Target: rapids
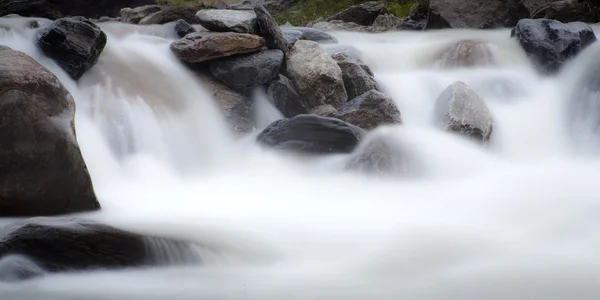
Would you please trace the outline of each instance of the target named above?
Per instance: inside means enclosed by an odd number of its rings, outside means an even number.
[[[0,283],[0,299],[23,300],[110,300],[216,299],[225,300],[332,300],[401,299],[422,300],[479,299],[496,300],[599,300],[600,294],[600,159],[573,146],[564,108],[578,78],[600,50],[596,42],[555,77],[538,76],[508,29],[488,31],[456,30],[370,34],[360,33],[334,33],[340,44],[352,46],[372,68],[379,83],[396,101],[404,119],[404,126],[384,126],[371,133],[371,138],[385,138],[401,144],[416,172],[401,178],[376,178],[342,171],[347,155],[330,156],[306,161],[257,147],[252,139],[265,126],[280,116],[259,91],[256,95],[259,129],[240,140],[231,135],[216,105],[191,73],[171,54],[168,45],[175,37],[169,25],[140,27],[116,24],[100,24],[110,40],[98,63],[76,84],[51,60],[42,55],[34,44],[35,29],[24,29],[27,19],[1,19],[0,43],[29,54],[59,77],[75,98],[77,135],[103,211],[79,215],[135,232],[192,240],[204,246],[202,265],[169,265],[158,268],[59,274],[16,283]],[[435,129],[430,122],[434,101],[444,88],[456,80],[465,81],[485,98],[495,120],[490,147],[482,148],[464,139]],[[487,40],[496,62],[493,66],[464,69],[443,69],[436,66],[435,55],[448,44],[463,39]]]

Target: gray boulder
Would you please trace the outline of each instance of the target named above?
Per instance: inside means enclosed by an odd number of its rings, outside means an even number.
[[[157,5],[148,5],[132,8],[125,8],[121,9],[120,14],[122,22],[125,23],[138,24],[143,18],[148,16],[161,10],[161,7]]]
[[[287,43],[290,48],[302,37],[303,33],[299,31],[292,30],[288,30],[286,31],[282,31],[284,37]]]
[[[344,52],[340,52],[332,55],[332,58],[336,61],[342,72],[342,76],[345,88],[349,99],[353,99],[373,89],[377,89],[377,85],[370,72],[370,69],[360,60]]]
[[[211,31],[220,32],[255,33],[257,25],[256,18],[256,14],[250,11],[219,9],[205,9],[197,12],[196,15],[200,24],[207,29]]]
[[[65,18],[57,20],[50,25],[39,32],[37,43],[44,54],[55,61],[72,79],[77,80],[89,69],[96,63],[106,44],[107,40],[106,34],[96,25],[90,21],[82,17],[75,17],[71,18]]]
[[[371,1],[364,3],[358,5],[352,6],[332,16],[327,19],[328,21],[337,20],[345,22],[350,22],[365,26],[369,26],[373,24],[373,23],[379,15],[385,15],[388,11],[386,7],[383,4],[376,1]]]
[[[309,113],[315,115],[323,117],[336,117],[338,113],[338,110],[331,105],[329,104],[325,104],[312,109],[311,109]]]
[[[179,40],[172,43],[170,47],[176,57],[183,61],[191,63],[198,63],[218,58],[227,57],[236,54],[252,53],[259,51],[264,45],[264,38],[254,35],[229,32],[224,33],[204,32],[196,32],[187,35]]]
[[[512,31],[511,36],[515,37],[530,58],[539,70],[544,73],[554,73],[558,71],[566,61],[571,59],[596,40],[594,33],[590,26],[582,22],[562,23],[558,21],[546,19],[524,19],[519,21],[517,25]]]
[[[257,17],[257,21],[260,33],[261,36],[265,39],[265,43],[268,48],[273,49],[278,49],[282,51],[286,56],[289,50],[289,46],[280,28],[275,20],[263,5],[259,5],[254,6],[254,11]]]
[[[284,56],[280,50],[267,50],[265,51],[248,55],[242,55],[216,60],[210,64],[210,70],[213,76],[221,81],[231,88],[238,89],[253,87],[264,84],[275,78],[280,71],[282,67]]]
[[[0,96],[0,170],[0,216],[13,216],[55,215],[98,210],[100,206],[95,195],[91,179],[77,143],[74,121],[75,103],[72,97],[53,74],[24,53],[0,46]]]
[[[345,121],[365,129],[373,129],[381,125],[388,124],[402,124],[401,114],[393,100],[388,96],[376,90],[372,90],[363,94],[348,102],[338,109],[337,119],[338,118]]]
[[[334,44],[338,43],[337,39],[323,31],[312,28],[304,27],[281,26],[281,29],[284,34],[289,31],[298,31],[302,33],[299,39],[302,40],[307,40],[316,42],[324,44]]]
[[[197,30],[188,23],[185,21],[180,19],[175,22],[174,29],[178,37],[181,38],[185,37],[188,34],[195,32],[197,32]]]
[[[309,109],[325,104],[330,104],[335,107],[343,105],[348,99],[343,80],[341,69],[333,59],[323,51],[317,43],[310,41],[304,41],[302,40],[297,42],[287,58],[286,65],[286,75],[291,79],[300,95],[307,103]]]
[[[372,25],[374,27],[381,27],[389,30],[396,29],[403,23],[403,20],[391,14],[381,14],[376,18]]]
[[[436,101],[434,111],[434,119],[437,125],[444,130],[458,133],[471,138],[479,142],[486,143],[489,139],[491,135],[493,127],[493,123],[491,114],[483,98],[482,98],[465,84],[461,82],[456,82],[451,85],[440,95]]]
[[[274,105],[287,119],[297,115],[308,113],[305,102],[297,92],[292,83],[286,76],[280,74],[277,78],[270,82],[267,89],[267,93],[271,101]]]
[[[481,29],[510,27],[515,26],[520,19],[529,17],[529,11],[523,4],[521,0],[488,0],[484,1],[478,0],[430,0],[429,5],[430,11],[429,22],[438,24],[445,23],[454,28],[476,28]]]
[[[350,124],[334,118],[327,118],[314,115],[299,115],[292,118],[279,120],[272,123],[259,134],[257,138],[257,142],[262,145],[281,150],[285,150],[299,153],[310,154],[351,153],[359,143],[364,133],[361,129]]]
[[[175,21],[181,19],[185,21],[190,24],[199,24],[199,21],[196,16],[197,11],[203,8],[202,6],[188,6],[184,7],[166,7],[161,10],[151,14],[147,16],[140,20],[139,24],[142,25],[160,24],[164,24]]]

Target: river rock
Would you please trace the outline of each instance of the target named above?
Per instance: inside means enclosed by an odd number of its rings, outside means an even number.
[[[595,23],[600,22],[600,15],[597,13],[600,8],[600,3],[596,1],[566,0],[562,0],[558,1],[554,0],[524,0],[524,4],[530,9],[531,14],[530,18],[535,19],[545,18],[567,23],[567,22],[580,21],[586,23]]]
[[[286,65],[286,75],[291,79],[300,95],[307,103],[309,109],[325,104],[330,104],[336,107],[343,105],[348,99],[343,80],[341,69],[333,59],[323,51],[317,43],[310,41],[304,41],[302,40],[297,42],[287,58]]]
[[[558,21],[546,19],[522,19],[512,31],[511,36],[516,37],[522,47],[533,62],[542,73],[554,73],[558,71],[566,61],[574,57],[585,48],[596,40],[594,33],[590,26],[582,22],[562,23]]]
[[[332,106],[333,105],[325,104],[312,109],[309,113],[315,115],[323,117],[336,117],[338,113],[337,109]]]
[[[351,153],[359,143],[364,133],[361,129],[353,125],[334,118],[329,118],[306,114],[302,114],[288,119],[283,119],[276,121],[271,124],[260,133],[257,138],[258,143],[272,148],[308,154],[347,153]]]
[[[188,34],[193,33],[198,31],[188,23],[185,21],[180,19],[175,22],[174,29],[178,37],[181,38],[185,37]]]
[[[388,29],[381,27],[367,26],[358,24],[351,22],[345,22],[338,20],[334,20],[330,21],[325,21],[317,22],[311,26],[315,29],[327,32],[343,31],[356,32],[382,32]]]
[[[96,25],[90,21],[82,17],[74,17],[72,18],[65,18],[57,20],[47,27],[41,30],[38,37],[37,44],[46,56],[54,60],[72,79],[77,80],[89,69],[96,63],[106,44],[107,40],[106,34]]]
[[[157,5],[146,5],[141,7],[129,8],[129,7],[121,9],[120,14],[122,22],[126,23],[137,24],[145,17],[146,17],[161,10],[161,7]]]
[[[175,263],[200,263],[200,257],[191,244],[183,242],[153,237],[147,237],[91,221],[66,217],[60,218],[38,217],[17,222],[0,229],[0,258],[9,255],[22,255],[35,261],[39,267],[48,272],[83,271],[97,269],[117,269],[129,267],[138,267],[162,264],[167,260],[171,260]],[[155,246],[161,245],[169,248],[169,253]]]
[[[290,118],[297,115],[308,113],[305,102],[297,92],[292,83],[286,76],[280,74],[277,78],[270,82],[267,89],[267,93],[274,106],[287,118]]]
[[[211,31],[220,32],[255,33],[257,24],[256,19],[256,14],[250,11],[219,9],[205,9],[197,12],[196,15],[201,25]]]
[[[303,33],[299,31],[291,30],[287,30],[289,31],[283,31],[283,35],[287,43],[290,48],[294,46],[297,41],[302,37]]]
[[[210,70],[214,77],[218,79],[230,87],[236,89],[240,89],[258,86],[266,83],[275,78],[280,71],[282,67],[284,56],[280,50],[267,50],[265,51],[248,55],[239,55],[218,60],[213,61],[210,66]]]
[[[95,195],[91,179],[77,143],[74,121],[75,104],[72,97],[59,81],[57,77],[24,53],[0,45],[0,93],[0,141],[2,145],[0,149],[0,210],[0,216],[24,216],[65,214],[97,210],[100,206]]]
[[[387,29],[387,30],[396,29],[403,23],[403,20],[394,15],[390,14],[381,14],[376,18],[372,25],[374,27],[379,27]]]
[[[529,11],[523,4],[521,0],[488,0],[484,1],[478,0],[429,0],[430,18],[429,22],[438,24],[446,23],[453,28],[475,28],[479,29],[496,28],[511,27],[515,26],[520,19],[529,17]]]
[[[170,47],[176,57],[183,61],[191,63],[198,63],[218,58],[226,57],[236,54],[250,53],[259,51],[264,46],[264,38],[255,35],[229,32],[224,33],[204,32],[196,32],[187,35],[183,38],[172,43]]]
[[[337,63],[341,70],[345,89],[349,99],[353,99],[371,90],[376,89],[377,85],[369,72],[370,70],[367,66],[367,69],[363,68],[364,63],[356,58],[355,58],[344,52],[332,54],[332,57]]]
[[[175,21],[181,19],[185,21],[190,24],[199,24],[199,20],[196,16],[196,12],[205,7],[201,6],[187,6],[185,7],[168,7],[156,12],[149,15],[140,20],[139,24],[142,25],[160,24],[164,24]]]
[[[379,136],[364,139],[357,148],[344,167],[348,170],[373,176],[392,176],[409,175],[416,171],[414,159],[407,150],[400,146],[398,142]]]
[[[386,7],[383,4],[376,1],[371,1],[361,4],[352,6],[332,16],[327,19],[329,21],[335,20],[339,20],[345,22],[350,22],[365,26],[369,26],[373,24],[373,23],[379,15],[385,15],[388,11]]]
[[[259,5],[254,6],[254,11],[257,17],[257,21],[260,33],[261,36],[265,39],[265,43],[268,48],[273,49],[278,49],[282,51],[286,56],[289,50],[289,46],[280,28],[275,20],[263,5]]]
[[[373,129],[384,124],[402,124],[401,114],[393,100],[388,96],[376,90],[371,90],[359,96],[348,102],[338,109],[337,119],[338,118],[345,121],[365,129]]]
[[[337,39],[323,31],[312,28],[304,27],[292,27],[282,26],[281,29],[284,34],[288,31],[298,31],[302,33],[300,40],[305,40],[312,41],[324,44],[334,44],[338,43]]]
[[[440,95],[436,101],[434,111],[434,121],[444,130],[459,133],[478,141],[484,143],[488,141],[492,132],[493,123],[491,114],[483,98],[482,98],[465,84],[461,82],[456,82],[451,85]]]
[[[238,92],[233,90],[209,75],[198,72],[197,76],[203,86],[216,102],[218,106],[221,110],[232,130],[235,135],[240,136],[253,130],[257,124],[254,115],[254,103],[246,96]]]
[[[466,68],[473,67],[492,66],[496,64],[493,54],[487,43],[480,40],[461,40],[452,44],[440,51],[437,59],[434,64],[439,68],[448,69],[465,67]]]

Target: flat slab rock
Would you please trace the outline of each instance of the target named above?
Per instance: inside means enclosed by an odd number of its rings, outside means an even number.
[[[338,119],[303,114],[287,119],[283,119],[273,122],[258,135],[257,142],[262,145],[281,150],[285,150],[298,153],[311,154],[352,153],[365,133],[362,129]]]
[[[196,15],[201,25],[211,31],[222,32],[254,33],[256,33],[257,22],[255,13],[251,11],[239,10],[217,9],[205,9],[197,12]]]
[[[183,38],[172,43],[170,47],[176,57],[183,61],[191,63],[198,63],[237,54],[250,53],[259,51],[264,45],[264,39],[259,36],[248,34],[228,32],[223,33],[205,32],[196,32],[187,35]]]

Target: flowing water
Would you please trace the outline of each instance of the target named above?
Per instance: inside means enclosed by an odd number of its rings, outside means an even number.
[[[175,38],[169,25],[140,27],[103,23],[110,40],[98,63],[78,82],[73,82],[55,63],[42,55],[33,43],[35,30],[24,29],[27,19],[4,19],[0,25],[14,29],[0,31],[0,43],[26,52],[55,73],[72,93],[77,103],[76,125],[79,142],[104,210],[82,216],[139,233],[190,240],[206,247],[202,264],[141,269],[48,275],[19,283],[0,284],[0,299],[86,300],[135,299],[309,300],[420,299],[577,300],[600,299],[600,158],[574,144],[573,138],[592,139],[587,134],[570,132],[565,110],[578,78],[596,57],[600,46],[591,47],[555,77],[538,76],[508,29],[492,31],[448,30],[422,33],[406,32],[376,34],[336,33],[341,45],[351,45],[372,68],[379,83],[396,101],[405,120],[402,126],[384,126],[371,133],[369,138],[384,138],[400,145],[419,169],[413,176],[382,178],[350,173],[342,169],[349,155],[336,155],[308,161],[259,148],[252,140],[260,129],[281,116],[257,92],[259,128],[247,137],[235,138],[215,103],[194,76],[170,52],[167,45]],[[431,121],[434,101],[446,86],[458,80],[468,83],[484,97],[494,117],[494,136],[487,149],[434,128]],[[487,66],[457,69],[436,58],[445,47],[461,39],[478,39],[488,42]]]

